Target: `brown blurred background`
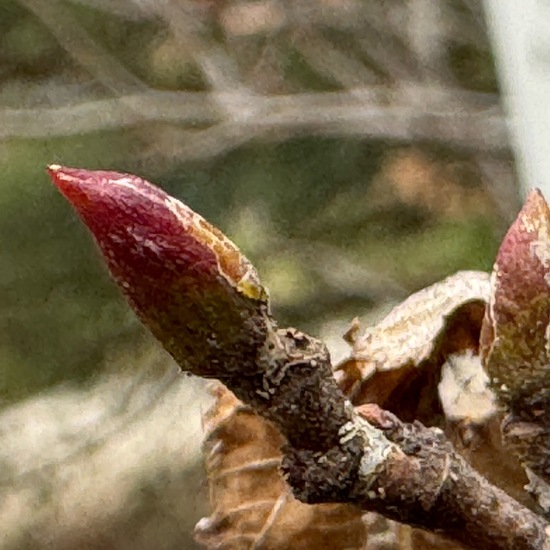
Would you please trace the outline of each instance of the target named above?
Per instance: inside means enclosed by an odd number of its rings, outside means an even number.
[[[157,183],[219,226],[240,246],[258,268],[270,293],[278,320],[325,337],[337,358],[346,352],[340,336],[354,315],[371,320],[416,290],[460,269],[490,269],[500,238],[519,207],[518,192],[482,5],[478,0],[0,0],[0,405],[0,541],[6,550],[42,548],[191,549],[193,524],[208,511],[200,457],[200,413],[207,405],[203,382],[177,376],[177,369],[143,331],[111,283],[85,230],[45,177],[44,166],[51,163],[134,172]]]

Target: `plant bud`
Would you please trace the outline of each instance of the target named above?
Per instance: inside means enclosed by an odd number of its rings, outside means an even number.
[[[503,240],[493,271],[491,285],[491,296],[482,327],[480,339],[482,360],[496,394],[507,413],[501,425],[501,431],[504,443],[518,458],[525,468],[531,482],[526,488],[547,512],[550,477],[550,462],[548,454],[550,441],[550,209],[539,190],[530,193],[524,206]]]
[[[548,391],[550,383],[550,210],[540,191],[534,190],[529,195],[523,208],[505,236],[498,253],[491,280],[491,296],[481,331],[481,355],[492,384],[501,401],[506,405],[522,403],[534,410],[536,400]]]
[[[254,371],[257,350],[265,340],[268,298],[255,269],[234,244],[217,229],[185,205],[155,186],[136,176],[108,171],[91,171],[50,165],[48,172],[57,187],[70,202],[93,235],[103,254],[111,274],[141,320],[172,355],[183,369],[202,376],[230,376],[237,372]]]

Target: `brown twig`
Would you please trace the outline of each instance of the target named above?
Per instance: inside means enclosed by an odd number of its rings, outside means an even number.
[[[538,516],[492,485],[469,465],[454,449],[440,429],[428,428],[417,422],[410,424],[402,423],[397,417],[375,405],[365,405],[359,408],[359,413],[371,423],[381,429],[388,439],[399,446],[400,451],[387,459],[375,485],[370,489],[381,496],[377,501],[380,512],[387,516],[391,501],[395,501],[395,514],[390,517],[399,521],[441,532],[453,539],[477,548],[505,548],[522,549],[543,548],[546,539],[545,522]]]
[[[227,379],[221,371],[220,376],[236,395],[278,426],[288,442],[284,450],[283,469],[296,497],[307,503],[336,502],[352,503],[366,510],[378,512],[390,518],[444,534],[462,543],[476,548],[515,549],[542,549],[547,538],[544,520],[492,485],[478,473],[456,452],[440,430],[401,422],[393,415],[374,406],[362,407],[358,415],[340,391],[333,377],[327,352],[321,343],[293,329],[270,331],[266,345],[258,356],[259,371],[252,375],[239,375]]]

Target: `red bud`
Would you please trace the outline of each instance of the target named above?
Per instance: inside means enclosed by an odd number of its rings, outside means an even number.
[[[497,257],[492,276],[492,293],[481,332],[481,354],[494,386],[502,401],[510,403],[519,399],[532,398],[549,383],[550,367],[550,211],[540,191],[535,190],[530,193],[522,210],[504,238]]]
[[[110,271],[138,316],[183,367],[203,376],[220,374],[220,363],[227,372],[247,368],[244,356],[248,358],[249,367],[253,369],[255,351],[265,338],[265,315],[267,311],[267,295],[260,283],[256,270],[232,242],[195,212],[157,187],[136,176],[108,171],[91,171],[51,165],[47,170],[59,190],[72,204],[93,235],[105,258]]]
[[[548,452],[550,445],[550,220],[550,210],[541,193],[537,189],[529,194],[525,205],[506,235],[499,251],[492,275],[492,293],[481,331],[481,353],[484,366],[490,377],[494,390],[507,413],[501,427],[504,442],[514,453],[526,469],[531,482],[526,488],[531,491],[544,509],[547,498],[538,489],[550,483]]]

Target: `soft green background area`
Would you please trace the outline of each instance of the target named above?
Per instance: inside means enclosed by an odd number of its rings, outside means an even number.
[[[147,126],[53,139],[1,141],[0,146],[0,398],[6,403],[58,383],[83,381],[96,371],[106,348],[120,339],[129,340],[141,332],[137,322],[110,281],[87,233],[68,205],[48,181],[43,168],[49,163],[137,172],[166,188],[227,232],[255,262],[272,293],[274,309],[283,323],[295,323],[308,330],[317,330],[321,322],[336,317],[352,317],[385,300],[359,284],[329,283],[322,273],[338,275],[349,262],[395,291],[387,298],[396,299],[457,269],[490,269],[502,228],[498,219],[476,217],[451,220],[395,201],[379,209],[369,193],[370,182],[391,150],[391,145],[347,139],[294,138],[278,144],[253,144],[211,160],[183,163],[175,159],[151,163],[140,158]],[[91,79],[60,46],[44,24],[15,1],[3,0],[0,10],[0,104],[11,107],[23,107],[36,100],[36,89],[50,78],[71,85]],[[195,90],[203,88],[197,70],[177,57],[155,64],[153,52],[164,32],[160,23],[118,21],[115,17],[81,5],[66,4],[84,28],[133,73],[152,86]],[[494,90],[492,63],[485,53],[459,49],[448,52],[457,77],[470,89]],[[290,50],[284,70],[286,77],[304,89],[323,90],[335,88]],[[452,151],[435,151],[436,158],[455,155]]]

